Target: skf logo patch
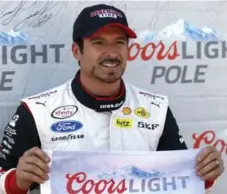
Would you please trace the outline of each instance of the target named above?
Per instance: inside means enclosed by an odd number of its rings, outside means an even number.
[[[138,122],[138,128],[142,128],[150,130],[155,130],[158,126],[159,128],[159,124],[150,124],[143,122]]]
[[[140,107],[136,109],[135,110],[134,112],[137,116],[145,118],[149,118],[150,117],[150,113],[146,111],[143,107]]]
[[[122,111],[124,115],[128,115],[132,112],[130,108],[128,107],[124,107]]]
[[[119,128],[131,128],[132,127],[132,123],[133,123],[132,119],[122,118],[116,118],[115,121],[115,126]]]

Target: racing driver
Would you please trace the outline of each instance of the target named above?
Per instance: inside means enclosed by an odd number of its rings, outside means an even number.
[[[74,78],[61,85],[38,94],[23,98],[14,115],[5,128],[1,144],[0,161],[1,170],[0,187],[0,193],[13,194],[25,194],[47,180],[50,170],[48,166],[50,160],[42,150],[45,149],[49,150],[110,151],[144,151],[179,150],[188,149],[179,132],[178,126],[170,109],[167,96],[151,93],[143,89],[138,88],[123,80],[122,76],[125,70],[128,56],[128,45],[130,38],[136,38],[135,32],[129,28],[126,16],[122,11],[112,6],[100,4],[84,8],[77,18],[73,26],[73,37],[72,52],[80,67]],[[203,149],[198,156],[197,165],[197,173],[205,182],[206,189],[211,188],[216,180],[224,171],[223,161],[220,153],[212,145]]]

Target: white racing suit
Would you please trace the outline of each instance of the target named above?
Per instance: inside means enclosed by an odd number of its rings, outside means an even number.
[[[0,179],[0,193],[9,194],[9,188],[16,183],[12,181],[12,176],[15,180],[15,169],[19,159],[25,151],[35,146],[48,150],[66,150],[89,151],[119,151],[123,150],[128,151],[147,151],[172,150],[187,149],[182,137],[179,134],[179,130],[176,122],[169,107],[168,98],[165,96],[154,94],[131,85],[122,81],[122,91],[119,97],[111,99],[100,98],[94,97],[86,92],[81,85],[78,77],[79,72],[74,79],[52,89],[39,94],[22,99],[21,103],[12,119],[5,128],[0,155],[0,165],[2,169],[2,175]]]

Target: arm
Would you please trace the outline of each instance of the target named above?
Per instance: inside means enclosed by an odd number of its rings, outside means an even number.
[[[172,150],[182,150],[187,149],[187,147],[184,141],[182,136],[179,133],[179,128],[170,108],[168,107],[164,129],[158,145],[157,151]]]
[[[41,147],[39,138],[35,122],[28,108],[22,103],[18,108],[11,121],[7,125],[4,132],[1,144],[0,159],[1,178],[0,179],[0,193],[4,193],[9,194],[14,193],[23,194],[27,192],[18,189],[16,183],[16,169],[18,162],[19,158],[22,156],[25,151],[35,146]]]
[[[188,149],[187,146],[184,141],[182,136],[179,133],[179,128],[175,118],[174,117],[172,112],[168,106],[168,108],[163,133],[159,141],[158,148],[157,146],[157,151],[172,150],[181,150]],[[207,190],[211,188],[213,186],[214,182],[212,181],[206,181],[205,183],[205,187]]]

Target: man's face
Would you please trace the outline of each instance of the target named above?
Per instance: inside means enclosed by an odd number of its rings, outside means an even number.
[[[123,74],[126,67],[127,60],[128,54],[128,40],[123,30],[117,27],[106,27],[100,32],[96,34],[91,37],[84,39],[84,48],[82,52],[77,51],[80,53],[75,55],[80,62],[81,72],[82,72],[91,78],[107,83],[113,83],[120,79]]]

